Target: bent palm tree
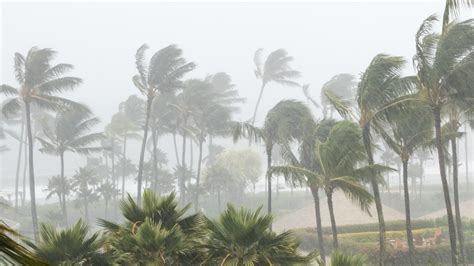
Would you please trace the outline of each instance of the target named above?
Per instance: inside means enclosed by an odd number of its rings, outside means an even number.
[[[333,245],[336,250],[338,248],[337,229],[332,198],[334,191],[339,190],[343,191],[347,197],[355,202],[362,210],[370,214],[369,207],[373,200],[372,196],[365,188],[362,184],[371,169],[376,169],[380,171],[388,169],[379,165],[367,166],[356,168],[357,164],[363,162],[366,158],[360,130],[355,123],[347,121],[335,122],[325,121],[313,132],[308,132],[304,141],[300,143],[300,160],[295,156],[288,145],[283,146],[282,155],[289,164],[288,166],[273,166],[271,171],[283,174],[289,182],[307,183],[314,191],[322,187],[326,193],[333,236]],[[329,133],[326,131],[330,129]]]
[[[431,107],[434,121],[436,146],[438,155],[439,167],[447,213],[451,250],[452,263],[457,264],[456,233],[446,173],[445,152],[443,146],[443,139],[441,131],[441,114],[451,101],[463,102],[468,106],[472,106],[473,102],[472,91],[472,85],[474,81],[474,19],[461,22],[450,22],[446,15],[458,9],[461,1],[447,1],[447,7],[454,7],[451,11],[446,8],[443,20],[443,30],[441,36],[431,30],[438,18],[433,15],[424,20],[416,35],[416,53],[413,60],[419,82],[421,99]]]
[[[41,109],[57,111],[64,106],[77,107],[78,103],[56,96],[62,92],[72,90],[82,82],[80,78],[64,76],[64,74],[73,69],[73,66],[69,64],[59,64],[52,66],[50,61],[54,59],[56,52],[50,49],[40,49],[33,46],[25,57],[19,53],[15,53],[15,62],[14,66],[15,76],[19,85],[18,89],[4,84],[0,86],[0,93],[9,96],[14,96],[14,98],[9,99],[2,109],[3,114],[7,117],[11,114],[16,113],[23,108],[26,116],[26,126],[28,145],[28,158],[32,222],[35,239],[38,239],[38,223],[36,205],[34,167],[34,153],[31,114],[31,110],[32,106],[36,106]]]
[[[405,204],[406,226],[406,230],[409,255],[411,261],[415,251],[411,226],[411,219],[410,204],[408,182],[408,169],[409,161],[415,152],[423,145],[432,138],[433,130],[433,125],[431,115],[428,106],[413,102],[411,102],[402,110],[392,110],[389,114],[388,125],[380,133],[385,142],[400,158],[402,162],[404,195]]]
[[[293,59],[293,57],[289,56],[286,50],[282,49],[276,50],[269,54],[267,58],[262,65],[261,55],[264,49],[258,49],[254,55],[254,61],[256,68],[254,72],[257,78],[262,80],[259,96],[255,107],[253,116],[250,121],[252,126],[254,125],[258,108],[263,94],[264,89],[268,83],[273,82],[283,85],[288,86],[297,87],[300,85],[292,80],[299,77],[300,73],[292,69],[289,64]]]
[[[298,250],[299,242],[293,234],[288,231],[278,234],[271,231],[271,225],[273,219],[271,215],[260,215],[261,207],[254,212],[242,208],[238,209],[229,204],[226,211],[215,221],[206,218],[205,225],[209,232],[202,245],[207,255],[203,264],[209,263],[219,265],[282,265],[305,264],[310,263],[314,257],[312,253],[306,256],[300,254]]]
[[[275,105],[267,114],[264,125],[262,128],[255,127],[247,122],[239,123],[235,124],[232,130],[234,143],[243,137],[247,138],[251,141],[259,142],[263,142],[265,146],[265,151],[267,155],[267,171],[266,173],[268,190],[267,201],[268,213],[270,214],[272,210],[272,175],[270,170],[272,162],[272,152],[275,144],[286,143],[292,140],[301,138],[303,129],[306,123],[311,117],[311,113],[307,106],[300,102],[292,100],[284,100]]]
[[[100,133],[88,133],[88,131],[100,121],[96,118],[91,118],[90,113],[76,111],[71,109],[67,110],[63,110],[57,113],[56,117],[52,123],[47,123],[50,121],[45,121],[43,124],[43,131],[45,138],[37,137],[43,147],[39,151],[49,154],[60,156],[60,176],[64,187],[62,191],[66,191],[66,182],[64,172],[64,156],[66,151],[87,155],[93,152],[97,152],[103,149],[99,147],[91,147],[90,145],[102,139],[104,134]],[[66,194],[63,192],[61,203],[65,223],[68,224],[66,201]]]
[[[195,68],[195,63],[187,63],[182,56],[182,50],[173,45],[168,46],[158,51],[152,56],[148,65],[144,62],[145,58],[145,51],[149,48],[145,43],[137,50],[136,57],[136,66],[139,73],[133,77],[133,83],[146,98],[146,109],[145,114],[144,133],[141,150],[138,170],[137,195],[137,201],[141,204],[141,194],[142,180],[144,157],[146,146],[151,109],[154,98],[161,93],[169,91],[174,91],[182,87],[181,77]]]
[[[380,123],[386,119],[385,114],[388,109],[413,98],[411,95],[407,95],[417,83],[414,77],[401,78],[400,73],[405,63],[402,57],[390,56],[383,54],[377,54],[372,60],[367,68],[362,74],[357,87],[355,108],[350,108],[350,102],[344,100],[337,96],[329,90],[325,90],[324,94],[342,117],[353,119],[357,121],[362,130],[362,137],[366,152],[369,166],[374,165],[373,146],[372,140],[373,136],[372,131],[377,131]],[[373,169],[370,182],[372,187],[379,224],[379,263],[383,265],[386,251],[385,223],[377,177],[379,174]]]

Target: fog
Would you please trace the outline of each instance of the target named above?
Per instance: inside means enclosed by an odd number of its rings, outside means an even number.
[[[251,121],[262,83],[255,74],[254,53],[261,48],[263,61],[273,51],[282,48],[292,57],[291,68],[302,73],[294,81],[300,84],[309,84],[309,94],[320,105],[323,85],[336,75],[346,73],[353,75],[355,85],[373,58],[380,53],[402,57],[407,61],[402,71],[403,76],[416,75],[412,60],[416,52],[415,35],[423,20],[433,14],[443,15],[445,1],[373,1],[259,2],[30,2],[8,2],[1,2],[1,52],[0,83],[18,87],[14,71],[14,54],[18,52],[26,56],[30,47],[50,48],[58,52],[53,63],[69,63],[75,67],[66,76],[80,77],[83,81],[74,91],[64,92],[61,96],[88,106],[99,122],[91,128],[91,132],[102,132],[119,110],[119,105],[132,95],[145,99],[131,79],[137,72],[135,55],[142,44],[148,44],[145,62],[157,51],[171,44],[177,45],[183,51],[182,58],[196,64],[196,68],[185,75],[181,80],[200,79],[223,71],[229,75],[238,93],[245,101],[237,104],[239,110],[231,115],[232,121],[240,122]],[[276,217],[274,226],[277,231],[299,227],[314,227],[314,209],[309,189],[304,186],[290,187],[281,176],[276,181]],[[422,179],[415,181],[410,190],[411,196],[417,200],[412,210],[412,217],[419,219],[435,219],[445,215],[436,149],[432,148],[422,168]],[[236,204],[253,208],[260,204],[266,208],[266,153],[263,143],[249,145],[249,140],[244,138],[234,143],[231,136],[214,136],[212,144],[221,146],[229,151],[254,150],[261,161],[259,180],[254,186],[245,186],[245,192]],[[269,82],[266,86],[255,119],[255,126],[263,126],[268,112],[281,101],[292,99],[300,101],[310,109],[317,124],[323,119],[323,111],[312,104],[300,88]],[[55,195],[46,200],[48,179],[60,173],[60,160],[58,156],[40,152],[41,143],[35,142],[36,197],[39,205],[43,205],[43,220],[59,201]],[[14,205],[15,177],[17,173],[18,141],[7,135],[0,143],[9,149],[0,153],[0,195],[8,205]],[[382,188],[383,203],[387,205],[387,220],[405,220],[401,182],[401,163],[390,164],[392,171],[383,175],[389,184]],[[474,170],[474,134],[470,127],[458,141],[459,180],[462,188],[466,181],[466,164],[470,165],[471,184]],[[168,163],[163,167],[172,172],[180,164],[182,141],[178,132],[175,152],[171,133],[158,136],[157,147],[166,154]],[[222,207],[220,191],[218,207],[212,205],[218,200],[212,191],[206,194],[201,211],[215,218],[235,197],[222,195]],[[65,177],[73,177],[78,169],[86,164],[88,156],[65,152]],[[139,138],[129,140],[125,156],[138,166],[144,125],[140,125]],[[340,192],[334,195],[338,220],[345,213],[358,211]],[[470,219],[474,215],[472,197],[468,189],[460,197],[466,201],[463,211]],[[125,182],[125,192],[137,197],[136,173],[132,173]],[[195,142],[192,153],[188,149],[185,158],[198,170],[198,143]],[[378,138],[374,144],[375,162],[382,164],[382,153],[387,149]],[[377,223],[376,211],[372,206],[372,216],[356,217],[351,223]],[[121,221],[117,204],[113,202],[109,215],[116,221]],[[102,202],[92,206],[91,217],[101,218]],[[70,215],[70,223],[85,215],[82,210],[73,210]],[[5,124],[4,128],[20,134],[20,124]],[[0,211],[0,218],[25,221],[7,212]],[[323,209],[323,226],[330,226],[330,214]],[[472,10],[460,12],[459,20],[472,18]],[[208,138],[204,141],[203,157],[208,160]],[[203,162],[202,170],[205,176],[212,170]],[[100,151],[89,156],[107,160]],[[341,219],[340,225],[350,225],[352,220]],[[18,225],[21,231],[31,235],[31,230]],[[425,209],[422,204],[431,200],[433,204]],[[423,184],[429,192],[422,198]],[[441,22],[435,26],[435,31],[441,31]],[[341,116],[334,111],[334,119],[341,120]],[[29,209],[24,207],[22,213],[29,216]],[[298,150],[298,144],[292,142],[293,151]],[[151,160],[151,155],[145,152],[145,160]],[[276,165],[285,162],[274,158]],[[1,103],[9,97],[1,95]],[[172,184],[179,192],[179,183]],[[367,182],[364,186],[373,193]],[[417,192],[417,181],[419,185],[419,199]],[[464,152],[469,152],[468,161]],[[338,210],[336,205],[345,206]],[[449,178],[452,170],[448,167]],[[464,132],[464,126],[458,130]]]

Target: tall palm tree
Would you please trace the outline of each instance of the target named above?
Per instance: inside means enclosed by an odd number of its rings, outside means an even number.
[[[124,258],[123,263],[127,264],[139,262],[156,263],[159,265],[171,265],[193,264],[198,252],[194,247],[198,237],[202,237],[202,219],[200,214],[185,216],[186,211],[189,209],[189,204],[183,208],[179,208],[173,193],[160,199],[155,193],[146,188],[143,195],[141,207],[129,195],[127,199],[121,201],[120,208],[125,219],[125,223],[120,225],[103,219],[99,219],[99,225],[105,228],[108,239],[108,243],[111,250],[117,252],[130,254],[130,257]]]
[[[206,227],[209,232],[207,237],[204,239],[203,247],[205,251],[206,257],[203,264],[234,265],[242,266],[245,265],[280,265],[309,264],[314,258],[314,254],[304,255],[300,254],[298,250],[299,242],[292,233],[288,231],[278,234],[271,231],[271,226],[273,218],[270,214],[264,215],[260,215],[261,207],[254,212],[242,208],[236,209],[233,205],[229,204],[226,211],[215,221],[206,218],[205,223]]]
[[[449,0],[446,5],[446,9],[443,19],[443,29],[441,35],[433,32],[432,27],[438,19],[433,15],[424,20],[416,35],[416,53],[413,59],[414,65],[417,72],[417,77],[421,87],[420,91],[421,99],[431,107],[434,121],[436,145],[438,156],[440,176],[442,183],[447,215],[451,249],[452,264],[457,264],[456,249],[456,234],[446,173],[445,154],[443,140],[441,132],[441,125],[442,111],[447,107],[448,103],[454,99],[472,106],[472,97],[466,97],[472,89],[474,57],[472,51],[474,44],[474,19],[460,22],[449,22],[449,15],[458,11],[464,1]]]
[[[416,84],[416,79],[413,77],[400,78],[400,73],[406,61],[401,57],[382,54],[377,54],[372,60],[367,68],[362,74],[357,86],[355,107],[351,108],[349,102],[336,95],[329,90],[325,90],[324,94],[341,116],[357,121],[362,130],[362,137],[366,152],[369,165],[374,165],[373,146],[373,134],[380,126],[381,121],[386,119],[385,113],[390,108],[413,98],[411,95],[406,96],[413,88]],[[379,263],[383,265],[386,251],[385,223],[377,176],[380,174],[375,171],[371,173],[372,179],[370,182],[372,187],[378,219],[379,227]]]
[[[299,150],[300,154],[299,159],[292,152],[290,146],[286,145],[282,146],[282,155],[289,164],[288,166],[276,166],[272,167],[272,172],[281,173],[292,183],[305,183],[309,185],[312,190],[324,189],[326,194],[333,236],[333,243],[334,249],[338,249],[337,228],[334,212],[334,207],[332,199],[334,191],[339,190],[343,191],[349,199],[353,200],[362,210],[370,214],[369,208],[373,200],[372,195],[367,191],[362,182],[366,179],[366,176],[370,169],[375,168],[379,170],[386,170],[386,168],[380,165],[357,167],[357,165],[366,160],[365,150],[363,144],[360,130],[355,123],[347,121],[336,122],[328,121],[324,121],[316,128],[312,127],[315,132],[308,132],[304,141],[300,142]]]
[[[311,113],[307,106],[300,102],[292,100],[285,100],[280,102],[271,109],[266,116],[264,126],[261,128],[255,127],[249,122],[236,123],[232,129],[234,143],[243,137],[248,138],[250,141],[263,142],[265,146],[265,151],[267,155],[267,169],[266,173],[268,190],[267,191],[267,203],[268,213],[270,214],[272,210],[272,175],[270,170],[272,163],[272,151],[275,144],[284,143],[288,142],[294,139],[300,139],[302,135],[302,130],[305,124],[311,117]]]
[[[55,195],[58,197],[59,203],[61,208],[61,212],[63,216],[63,220],[64,218],[64,208],[65,204],[63,202],[70,193],[72,190],[71,182],[65,177],[59,176],[61,175],[55,175],[57,176],[52,176],[48,181],[47,188],[44,190],[48,192],[46,199],[48,199]],[[66,225],[66,221],[62,221],[65,223]]]
[[[353,75],[345,73],[333,76],[330,80],[323,84],[321,91],[321,102],[323,114],[323,117],[326,118],[333,118],[334,109],[324,93],[326,90],[330,91],[335,95],[342,98],[343,100],[348,102],[352,106],[354,103],[355,85],[357,84]],[[329,117],[328,116],[328,111],[330,113]]]
[[[45,121],[43,125],[44,138],[38,136],[37,138],[42,145],[40,151],[45,153],[59,156],[60,160],[60,175],[64,187],[63,191],[65,191],[66,185],[64,170],[65,170],[64,159],[65,152],[68,151],[84,155],[88,155],[92,152],[97,152],[102,149],[99,147],[91,147],[90,145],[102,139],[104,134],[100,133],[89,133],[88,131],[100,121],[96,118],[91,116],[89,112],[80,112],[70,109],[66,109],[58,112],[54,121]],[[63,193],[62,204],[63,213],[66,225],[68,220],[65,193]]]
[[[98,231],[90,236],[89,235],[89,228],[87,224],[80,219],[77,223],[70,228],[63,230],[58,230],[49,224],[41,224],[41,228],[40,232],[41,238],[39,242],[35,244],[27,242],[37,256],[51,265],[88,265],[99,259],[98,257],[103,256],[99,251],[104,241],[100,239]]]
[[[89,207],[88,209],[90,203],[98,200],[99,198],[97,187],[99,184],[99,177],[95,175],[93,169],[88,169],[84,167],[80,167],[76,172],[72,179],[72,184],[76,193],[76,197],[78,204],[84,206],[85,222],[89,224]]]
[[[119,190],[115,189],[112,183],[113,182],[107,181],[102,183],[97,187],[97,191],[100,196],[104,199],[105,203],[105,211],[104,215],[105,219],[107,219],[108,213],[108,206],[110,201],[115,195],[119,193]]]
[[[256,68],[254,72],[257,78],[261,80],[261,86],[259,96],[256,104],[254,109],[254,113],[249,123],[253,126],[255,122],[256,116],[260,102],[262,98],[263,92],[267,84],[273,82],[282,85],[294,87],[299,87],[299,84],[293,81],[296,78],[300,76],[299,72],[292,69],[289,64],[293,61],[293,57],[289,56],[286,50],[282,49],[278,49],[269,54],[264,63],[263,64],[261,56],[263,51],[264,50],[260,48],[255,52],[254,57],[254,62]]]
[[[38,239],[38,223],[36,205],[34,167],[34,153],[31,114],[31,110],[32,106],[37,106],[41,109],[55,111],[64,106],[76,106],[76,103],[67,99],[57,96],[59,94],[63,92],[72,90],[82,82],[80,78],[65,76],[63,75],[74,68],[69,64],[59,64],[52,66],[51,63],[57,53],[49,48],[41,49],[33,46],[25,57],[19,53],[15,53],[14,60],[14,71],[19,87],[17,88],[4,84],[0,86],[0,93],[7,96],[14,96],[3,106],[2,111],[6,117],[21,110],[23,108],[26,115],[26,130],[28,138],[29,173],[32,222],[35,239]]]
[[[406,107],[401,110],[393,110],[387,114],[389,116],[388,123],[384,130],[380,132],[381,135],[388,147],[394,151],[400,158],[402,164],[404,195],[405,207],[406,231],[409,255],[411,260],[415,251],[411,226],[411,219],[409,189],[408,184],[409,162],[416,150],[420,149],[421,146],[426,144],[432,137],[433,133],[433,125],[430,111],[428,106],[413,102],[410,102]],[[414,179],[413,175],[411,178]]]
[[[151,109],[154,98],[161,93],[168,91],[173,91],[182,87],[181,77],[195,68],[195,63],[187,63],[182,56],[182,50],[175,45],[171,45],[164,48],[155,53],[151,58],[148,67],[145,62],[145,52],[149,47],[145,44],[138,49],[135,57],[138,74],[133,77],[133,83],[146,98],[146,109],[145,116],[144,133],[141,150],[138,170],[137,195],[137,201],[141,203],[141,192],[144,157],[146,146]]]

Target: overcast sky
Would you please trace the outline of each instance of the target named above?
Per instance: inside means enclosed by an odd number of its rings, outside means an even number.
[[[267,53],[279,48],[284,48],[295,58],[293,67],[302,72],[301,83],[311,83],[311,92],[315,97],[319,96],[321,85],[335,75],[341,73],[360,74],[375,54],[382,53],[405,56],[409,63],[414,52],[414,35],[422,20],[433,13],[441,13],[444,7],[443,1],[425,2],[353,2],[349,3],[329,1],[312,3],[168,3],[13,3],[3,3],[1,15],[1,83],[16,85],[12,69],[14,52],[25,54],[31,46],[48,47],[59,52],[56,62],[71,63],[76,67],[71,74],[83,78],[84,84],[67,96],[89,105],[105,124],[116,111],[118,104],[132,94],[138,93],[130,78],[135,74],[134,57],[137,48],[145,42],[150,46],[149,54],[170,44],[176,44],[183,49],[185,58],[196,63],[198,68],[187,76],[201,78],[208,74],[224,71],[231,75],[241,95],[248,99],[237,119],[244,120],[250,118],[258,95],[259,81],[254,77],[253,53],[259,48],[264,48]],[[279,101],[288,98],[304,99],[301,90],[270,84],[266,89],[257,120],[261,122],[265,113]],[[2,174],[13,174],[16,149],[3,155]],[[38,172],[50,172],[47,163],[37,164]],[[410,62],[407,66],[407,73],[413,72]]]

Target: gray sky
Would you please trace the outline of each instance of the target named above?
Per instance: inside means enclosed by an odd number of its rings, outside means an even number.
[[[12,69],[14,52],[26,53],[31,46],[50,47],[59,52],[56,62],[71,63],[77,68],[70,74],[83,78],[84,84],[68,96],[89,105],[103,122],[108,122],[117,109],[118,104],[132,94],[138,93],[130,79],[135,73],[134,58],[135,50],[145,42],[151,47],[148,55],[163,47],[174,43],[183,49],[185,58],[196,63],[199,67],[187,77],[201,78],[208,74],[224,71],[231,75],[241,95],[248,99],[237,119],[245,120],[250,117],[258,95],[259,83],[254,76],[253,54],[257,48],[264,48],[267,53],[279,48],[285,48],[295,59],[293,67],[302,72],[301,83],[311,83],[311,91],[314,96],[319,96],[319,87],[334,75],[341,73],[351,73],[357,75],[367,66],[372,57],[379,53],[404,56],[408,59],[407,74],[412,71],[411,58],[414,53],[414,35],[422,20],[433,13],[441,13],[444,6],[443,1],[429,2],[330,2],[310,3],[131,3],[72,3],[12,3],[2,3],[1,32],[1,83],[16,85]],[[304,99],[301,90],[271,84],[266,89],[257,120],[261,122],[265,113],[279,101],[286,98]],[[16,145],[12,146],[12,151],[2,155],[2,174],[11,175],[14,171]],[[40,173],[51,172],[47,162],[53,158],[41,155],[36,167]],[[164,143],[165,150],[171,152],[168,146]],[[138,153],[131,153],[134,160]]]

